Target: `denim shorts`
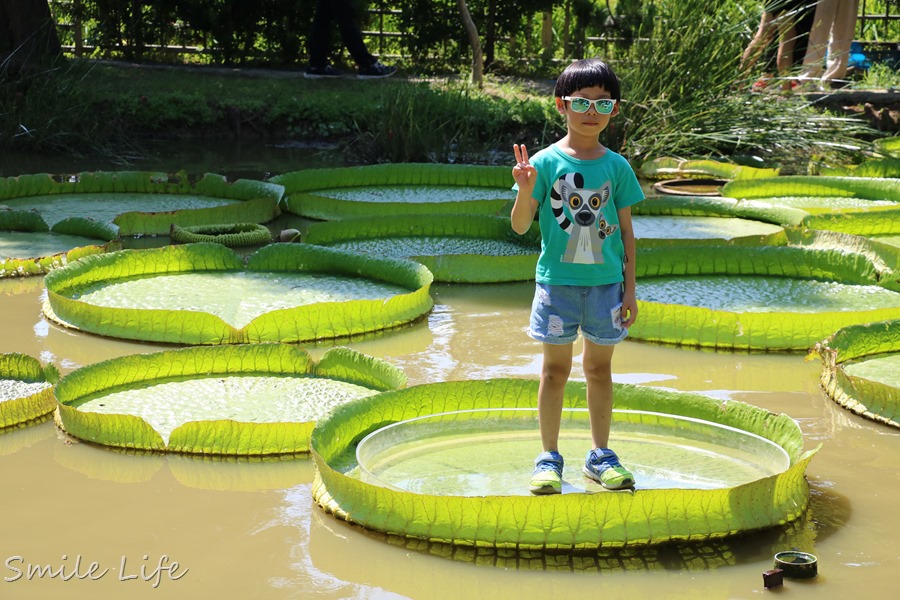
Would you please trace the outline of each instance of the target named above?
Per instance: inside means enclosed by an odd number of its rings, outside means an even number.
[[[584,338],[598,345],[613,345],[623,340],[627,335],[627,329],[622,326],[622,310],[623,283],[594,286],[549,285],[537,283],[532,309],[528,335],[538,341],[551,344],[568,344],[576,341],[579,327]]]

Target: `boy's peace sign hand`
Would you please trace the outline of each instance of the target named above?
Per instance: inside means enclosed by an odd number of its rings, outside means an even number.
[[[536,178],[536,169],[530,164],[527,149],[525,145],[514,144],[513,147],[516,163],[512,170],[512,175],[520,189],[533,190]]]

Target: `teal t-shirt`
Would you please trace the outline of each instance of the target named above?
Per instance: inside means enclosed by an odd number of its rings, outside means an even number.
[[[624,157],[608,149],[601,158],[593,160],[582,160],[571,157],[553,144],[537,153],[529,160],[538,172],[533,197],[538,202],[539,223],[542,236],[542,247],[536,270],[536,282],[544,284],[590,286],[609,284],[623,281],[623,264],[624,248],[619,229],[618,210],[632,205],[644,199],[644,194],[632,169]]]

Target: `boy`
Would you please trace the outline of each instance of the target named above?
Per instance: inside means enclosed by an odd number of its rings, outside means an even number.
[[[609,489],[633,488],[634,478],[608,446],[613,401],[611,363],[614,345],[625,338],[638,313],[635,292],[635,247],[630,207],[645,197],[627,160],[601,145],[599,136],[619,110],[620,85],[611,67],[597,59],[584,59],[569,64],[557,81],[555,91],[556,108],[566,119],[567,135],[529,160],[526,147],[517,144],[513,147],[516,163],[512,170],[517,195],[511,214],[511,226],[519,235],[527,232],[538,209],[543,244],[536,271],[536,288],[528,335],[543,343],[543,361],[538,398],[538,413],[543,451],[537,456],[529,490],[535,494],[560,493],[564,460],[557,450],[564,388],[571,370],[573,345],[580,327],[584,340],[583,368],[587,384],[587,397],[593,448],[586,456],[584,474]]]

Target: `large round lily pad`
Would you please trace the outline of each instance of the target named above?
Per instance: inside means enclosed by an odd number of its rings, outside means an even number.
[[[343,347],[327,351],[317,363],[303,349],[279,344],[262,344],[218,347],[197,347],[112,359],[75,370],[61,379],[56,390],[60,424],[68,433],[83,440],[114,447],[188,453],[242,455],[263,455],[305,452],[314,422],[342,403],[406,385],[403,373],[384,362]]]
[[[432,277],[426,268],[411,261],[369,257],[303,244],[269,244],[250,256],[246,265],[235,252],[219,244],[199,243],[148,250],[128,250],[92,257],[53,272],[45,282],[49,294],[44,312],[65,325],[104,335],[139,340],[196,344],[220,344],[273,341],[287,342],[329,339],[392,328],[414,321],[430,311],[433,302],[429,294]]]
[[[535,451],[535,434],[539,427],[537,409],[516,408],[454,411],[405,420],[379,429],[366,436],[357,446],[356,457],[364,480],[382,486],[424,494],[464,496],[502,495],[529,495],[529,490],[522,483],[522,466],[532,461]],[[785,450],[772,441],[739,429],[705,421],[655,412],[615,409],[610,444],[636,477],[635,489],[718,489],[738,486],[784,471],[791,465]],[[559,451],[563,456],[579,457],[592,445],[588,409],[565,409],[562,414]],[[599,484],[582,476],[582,461],[570,460],[564,467],[562,493],[603,491]],[[483,456],[494,457],[488,464]]]
[[[774,177],[778,176],[780,169],[759,168],[713,160],[704,159],[696,160],[685,160],[672,157],[660,157],[655,159],[644,161],[641,166],[641,174],[650,179],[693,178],[703,178],[714,177],[726,179],[752,179]]]
[[[508,168],[487,166],[403,163],[327,169],[312,169],[287,173],[274,177],[269,180],[285,187],[285,208],[288,212],[316,219],[333,219],[408,214],[466,214],[495,215],[511,202],[515,195],[510,190],[512,184]]]
[[[0,212],[0,277],[40,275],[80,257],[119,249],[117,226],[81,217],[68,217],[56,223],[51,229],[37,212],[2,208]]]
[[[117,224],[122,235],[151,234],[168,234],[171,225],[189,226],[241,222],[264,223],[278,215],[278,206],[284,190],[280,185],[252,180],[227,181],[225,177],[209,173],[193,182],[184,174],[173,175],[151,172],[93,172],[61,177],[47,174],[34,174],[0,179],[0,203],[14,208],[38,211],[47,223],[52,225],[69,216],[88,217]]]
[[[657,342],[735,349],[806,350],[839,329],[849,325],[900,317],[900,285],[892,268],[862,247],[842,246],[825,237],[807,246],[743,248],[733,246],[654,249],[643,250],[637,256],[639,319],[629,332],[634,338]]]
[[[30,356],[17,353],[0,354],[0,430],[33,422],[51,413],[55,407],[52,388],[58,377],[58,372],[53,365],[42,366],[38,360]]]
[[[803,215],[799,224],[807,228],[820,229],[865,235],[891,234],[900,233],[900,191],[896,178],[883,177],[793,176],[785,176],[762,179],[734,181],[724,186],[723,194],[745,201],[782,207],[787,210],[799,211]]]
[[[664,245],[711,245],[724,244],[747,245],[784,245],[787,239],[783,226],[743,218],[711,216],[639,215],[633,217],[633,227],[637,246],[641,248]]]
[[[313,491],[316,502],[335,516],[387,534],[457,545],[535,550],[572,551],[611,547],[658,544],[678,540],[709,540],[789,522],[802,514],[809,500],[804,471],[815,450],[802,453],[802,435],[796,423],[785,415],[775,415],[743,403],[643,387],[616,385],[616,407],[625,410],[644,410],[713,422],[759,436],[780,446],[789,458],[790,467],[737,486],[712,489],[638,489],[634,492],[565,493],[556,496],[502,495],[465,496],[416,493],[366,482],[356,460],[356,446],[364,435],[401,421],[455,411],[535,408],[538,381],[521,379],[498,379],[421,385],[345,404],[315,426],[310,443],[318,474]],[[585,385],[572,382],[567,386],[564,400],[566,408],[585,408]],[[526,489],[533,463],[526,459],[521,466],[521,486]],[[486,473],[497,456],[484,451],[472,460],[483,461]],[[531,437],[535,451],[541,447],[536,424]],[[584,455],[567,457],[576,463]],[[478,471],[477,464],[469,466],[473,473]]]
[[[526,236],[519,236],[512,231],[508,217],[453,215],[432,216],[412,215],[401,215],[392,217],[358,218],[311,224],[308,228],[304,241],[346,251],[393,258],[409,258],[424,265],[432,272],[436,281],[478,283],[530,280],[534,278],[535,267],[540,248],[539,232],[535,226]]]
[[[840,405],[857,414],[894,427],[900,427],[900,319],[852,326],[840,330],[816,347],[816,351],[823,360],[822,385],[831,398]]]
[[[900,202],[888,199],[873,199],[855,196],[805,195],[813,192],[816,188],[802,187],[804,195],[782,196],[785,190],[780,187],[764,187],[771,195],[760,192],[758,196],[713,198],[696,196],[662,196],[650,197],[632,208],[635,215],[715,216],[745,218],[795,228],[832,231],[862,235],[880,235],[900,233]],[[743,188],[735,189],[726,187],[723,193],[741,193]],[[835,190],[821,189],[822,194],[832,194]]]

